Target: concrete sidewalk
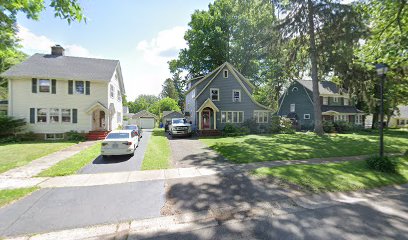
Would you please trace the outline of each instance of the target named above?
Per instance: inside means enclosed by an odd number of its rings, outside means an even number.
[[[368,156],[364,155],[365,156],[338,157],[317,159],[295,160],[288,160],[264,162],[245,164],[238,164],[222,163],[213,167],[200,167],[180,168],[161,170],[138,171],[110,173],[88,174],[71,175],[67,176],[48,178],[14,178],[2,179],[0,183],[0,189],[7,189],[37,186],[43,188],[75,187],[88,186],[93,186],[146,181],[191,178],[222,174],[247,172],[260,167],[273,167],[298,164],[312,164],[337,163],[347,161],[356,161],[363,160]]]
[[[292,198],[260,203],[256,207],[247,205],[215,208],[204,211],[137,220],[132,220],[111,224],[92,226],[46,233],[5,238],[11,240],[39,240],[58,239],[62,240],[75,239],[208,239],[244,239],[265,238],[272,239],[279,235],[281,239],[325,239],[333,237],[337,239],[355,239],[364,237],[379,239],[389,238],[400,239],[405,239],[408,233],[407,226],[408,217],[404,212],[407,207],[408,185],[405,185],[353,192],[316,194],[312,195],[295,196]],[[375,227],[367,227],[367,221]]]
[[[13,179],[30,178],[35,176],[46,169],[47,169],[61,161],[66,159],[70,157],[91,146],[97,142],[95,141],[86,141],[56,152],[50,154],[32,161],[26,165],[16,168],[10,170],[1,174],[0,175],[0,181],[4,182],[4,179]]]

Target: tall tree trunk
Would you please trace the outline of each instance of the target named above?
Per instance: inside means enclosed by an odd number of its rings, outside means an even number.
[[[315,39],[314,24],[314,11],[313,4],[312,0],[308,0],[307,4],[308,8],[308,29],[310,40],[310,57],[312,69],[311,70],[311,74],[313,89],[313,94],[314,116],[314,132],[319,135],[323,135],[324,133],[322,125],[322,118],[320,98],[319,87],[318,75],[317,62],[317,56]]]

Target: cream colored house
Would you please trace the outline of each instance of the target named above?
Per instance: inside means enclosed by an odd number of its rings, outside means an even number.
[[[123,115],[122,98],[125,91],[120,64],[118,60],[112,60],[76,57],[65,56],[63,47],[57,45],[52,47],[51,54],[35,54],[20,64],[13,66],[1,75],[8,79],[9,96],[8,103],[8,115],[26,119],[28,124],[27,131],[32,131],[39,134],[44,134],[45,139],[54,139],[63,138],[65,133],[72,130],[84,133],[92,131],[108,131],[116,129],[122,122]]]
[[[399,106],[397,111],[395,111],[393,116],[390,118],[389,125],[391,127],[408,127],[408,106]]]

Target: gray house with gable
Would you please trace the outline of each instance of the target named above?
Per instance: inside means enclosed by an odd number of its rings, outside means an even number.
[[[186,99],[184,111],[188,121],[191,121],[196,128],[202,132],[214,130],[222,130],[228,122],[229,123],[238,125],[249,119],[255,119],[257,124],[265,126],[270,123],[271,110],[267,107],[262,105],[256,101],[252,95],[255,86],[232,66],[230,63],[226,62],[213,71],[205,76],[191,79],[187,84]]]
[[[350,97],[348,91],[340,87],[333,82],[327,81],[320,81],[319,86],[320,98],[323,121],[330,121],[332,122],[343,121],[358,125],[364,125],[364,112],[356,108],[354,99]],[[296,80],[288,87],[280,99],[279,104],[278,114],[289,118],[295,120],[301,129],[312,129],[314,125],[313,97],[312,82],[311,80]]]

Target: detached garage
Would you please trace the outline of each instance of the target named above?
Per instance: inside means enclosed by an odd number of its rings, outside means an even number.
[[[145,110],[143,110],[133,115],[128,121],[129,124],[135,124],[142,128],[143,129],[151,129],[155,127],[156,123],[157,116]]]

